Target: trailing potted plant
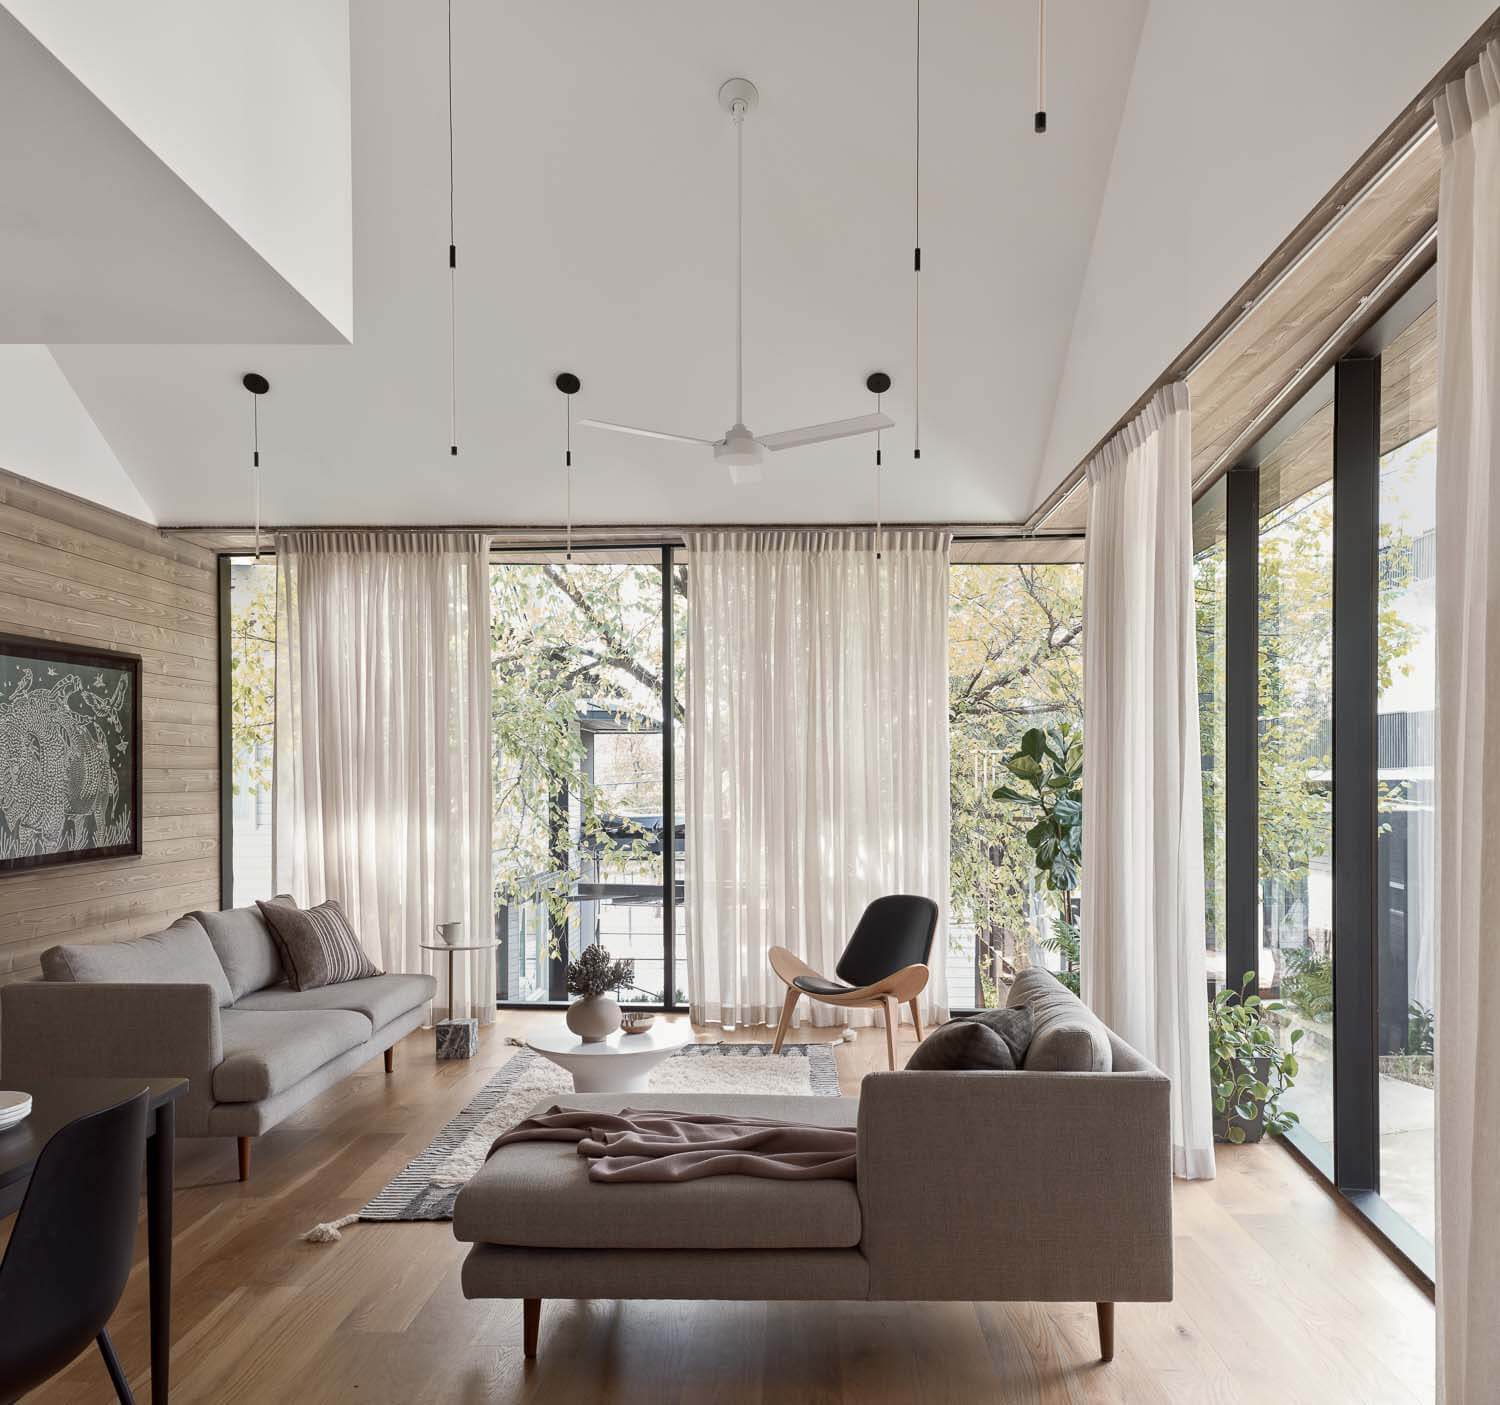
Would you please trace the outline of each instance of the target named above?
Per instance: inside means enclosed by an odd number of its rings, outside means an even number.
[[[581,997],[569,1005],[565,1017],[567,1027],[585,1043],[601,1042],[620,1027],[621,1015],[619,1006],[610,993],[634,982],[634,960],[614,960],[604,946],[597,944],[586,947],[577,960],[568,964],[566,980],[568,993]]]
[[[1265,1000],[1256,993],[1257,973],[1245,972],[1239,992],[1227,988],[1218,992],[1210,1006],[1209,1027],[1210,1078],[1214,1110],[1214,1139],[1235,1144],[1259,1141],[1265,1132],[1283,1133],[1298,1121],[1297,1113],[1280,1108],[1280,1099],[1293,1084],[1299,1070],[1295,1049],[1281,1050],[1271,1018],[1285,1010],[1281,1002]],[[1302,1029],[1292,1029],[1289,1040],[1293,1047],[1303,1036]]]

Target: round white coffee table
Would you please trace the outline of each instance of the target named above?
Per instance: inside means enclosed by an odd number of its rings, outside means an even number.
[[[658,1019],[646,1033],[630,1035],[617,1031],[601,1042],[585,1043],[562,1025],[527,1039],[526,1047],[566,1069],[571,1074],[576,1093],[645,1091],[651,1070],[695,1039],[689,1023],[668,1024]]]

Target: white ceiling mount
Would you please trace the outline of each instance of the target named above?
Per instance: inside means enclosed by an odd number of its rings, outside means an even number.
[[[760,101],[757,87],[748,78],[736,77],[725,81],[718,90],[718,102],[722,109],[733,117],[754,111]],[[737,108],[737,104],[743,105]]]

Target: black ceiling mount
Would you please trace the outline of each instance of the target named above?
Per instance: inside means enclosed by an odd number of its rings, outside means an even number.
[[[581,381],[574,373],[564,372],[557,375],[555,382],[556,388],[564,394],[571,396],[581,389]]]
[[[242,383],[247,390],[254,395],[262,395],[268,392],[270,388],[270,383],[262,374],[250,371],[243,376]]]
[[[886,393],[890,388],[892,383],[889,375],[881,371],[875,371],[868,376],[866,382],[867,389],[871,392],[878,395]]]

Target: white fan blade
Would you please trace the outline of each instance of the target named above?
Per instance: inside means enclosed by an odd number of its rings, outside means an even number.
[[[873,413],[857,417],[758,436],[757,442],[772,452],[851,436],[860,435],[894,427],[894,421],[883,413]]]
[[[591,419],[582,419],[577,422],[584,426],[638,436],[676,442],[690,443],[700,445],[712,446],[718,441],[675,434]]]

